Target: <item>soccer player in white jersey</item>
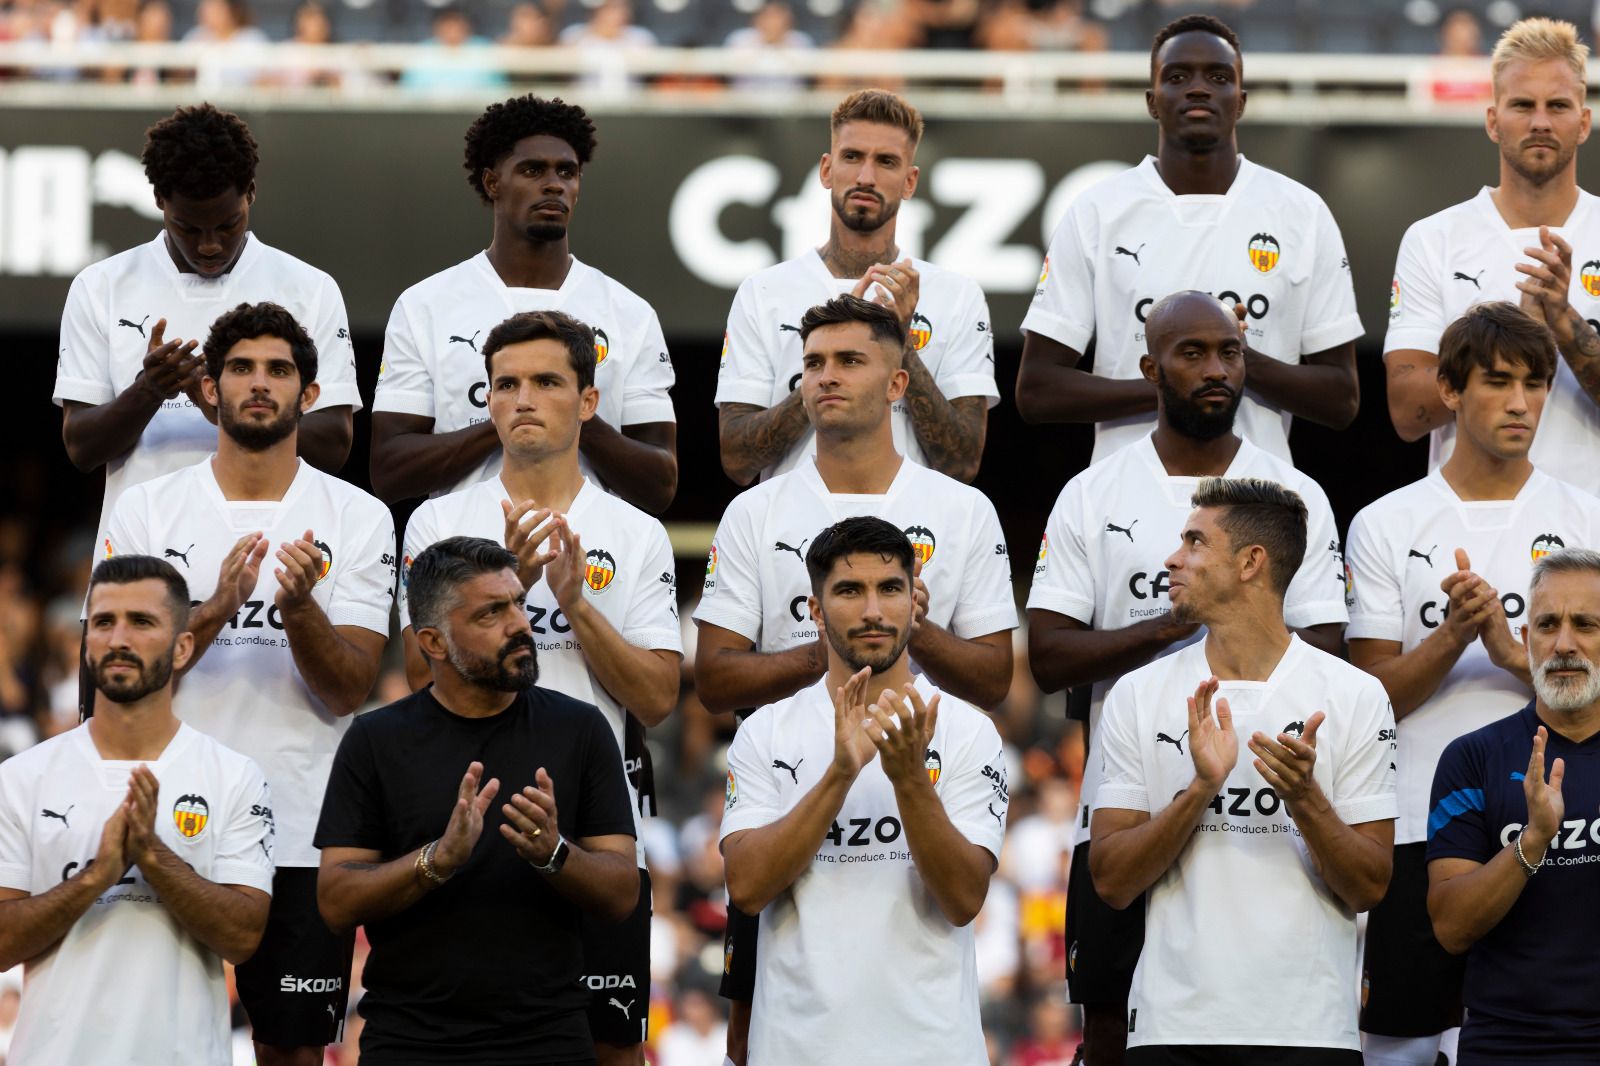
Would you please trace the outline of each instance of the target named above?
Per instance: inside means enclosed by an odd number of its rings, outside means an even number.
[[[827,668],[827,643],[807,609],[808,587],[803,554],[817,533],[845,518],[868,515],[887,519],[907,534],[917,554],[916,594],[919,609],[908,648],[913,664],[941,689],[985,709],[998,705],[1009,688],[1013,662],[1011,631],[1017,624],[1006,544],[993,505],[980,491],[906,459],[895,450],[890,408],[904,394],[909,378],[900,361],[908,339],[894,310],[847,294],[807,311],[799,323],[804,351],[800,394],[816,434],[817,455],[792,471],[750,488],[729,504],[715,535],[695,620],[699,630],[694,666],[697,697],[713,713],[760,707],[786,698],[823,678]],[[734,1001],[729,1027],[730,1057],[741,1065],[755,960],[739,943],[754,947],[755,922],[731,906],[723,995]]]
[[[311,841],[337,743],[375,682],[390,623],[396,567],[392,520],[380,501],[296,458],[298,418],[317,400],[317,349],[286,309],[266,303],[240,306],[217,319],[205,341],[204,396],[218,408],[220,429],[213,457],[125,492],[111,517],[107,552],[159,555],[180,564],[198,603],[190,622],[196,646],[175,703],[180,719],[261,763],[274,792],[278,834],[272,916],[259,953],[237,971],[238,993],[250,1017],[260,1066],[314,1066],[341,1028],[354,938],[331,933],[316,910],[317,852]]]
[[[1392,287],[1389,326],[1384,343],[1389,412],[1397,433],[1408,442],[1431,432],[1429,467],[1435,469],[1449,457],[1457,427],[1437,385],[1440,336],[1470,305],[1484,300],[1509,300],[1548,317],[1562,354],[1530,460],[1540,471],[1592,493],[1600,491],[1600,465],[1591,460],[1600,438],[1600,341],[1590,320],[1600,318],[1600,200],[1578,186],[1576,152],[1590,132],[1590,109],[1585,105],[1587,51],[1571,24],[1541,18],[1524,20],[1504,32],[1492,57],[1494,104],[1487,109],[1486,131],[1499,148],[1499,185],[1411,225],[1400,244]],[[1532,304],[1547,285],[1549,299]]]
[[[582,174],[596,149],[595,126],[580,107],[529,95],[490,106],[467,131],[465,162],[469,183],[493,214],[493,235],[488,249],[409,288],[398,300],[390,317],[373,409],[371,471],[374,492],[388,502],[463,489],[496,473],[501,465],[500,441],[489,419],[481,346],[489,331],[513,313],[556,309],[592,326],[596,336],[596,384],[601,399],[595,416],[584,422],[579,444],[584,474],[636,506],[656,514],[665,509],[675,495],[677,476],[675,417],[669,393],[675,377],[656,314],[647,303],[624,286],[569,253],[569,224],[577,204]]]
[[[273,878],[273,817],[267,784],[257,764],[178,720],[173,713],[173,675],[187,664],[194,650],[188,588],[170,564],[147,556],[125,556],[99,563],[90,579],[88,659],[96,683],[97,714],[83,724],[0,763],[0,971],[25,962],[26,992],[7,1060],[19,1065],[117,1063],[132,1066],[217,1066],[231,1061],[229,1010],[222,961],[240,963],[254,952],[267,924]]]
[[[106,482],[96,545],[103,545],[110,513],[126,488],[198,462],[214,447],[216,411],[207,405],[198,385],[204,367],[196,349],[216,317],[241,302],[272,301],[287,307],[308,329],[321,352],[322,388],[316,405],[303,422],[300,453],[320,469],[335,473],[345,462],[352,442],[352,412],[361,408],[345,306],[338,286],[328,274],[266,244],[249,231],[259,152],[248,127],[236,116],[205,104],[180,109],[147,130],[142,163],[162,216],[162,229],[151,241],[88,266],[74,279],[63,311],[54,402],[63,408],[62,436],[70,459],[83,472],[105,468]],[[92,703],[92,682],[82,677],[80,709],[87,713]]]
[[[1125,907],[1148,892],[1147,934],[1130,993],[1128,1066],[1176,1063],[1210,1066],[1359,1066],[1356,914],[1381,900],[1389,878],[1396,804],[1392,746],[1394,721],[1382,686],[1368,674],[1299,640],[1284,623],[1284,595],[1306,549],[1306,506],[1296,493],[1263,479],[1202,480],[1178,547],[1167,561],[1175,620],[1206,625],[1206,638],[1125,675],[1110,691],[1102,716],[1103,775],[1091,818],[1091,869],[1097,892],[1112,906]]]
[[[1399,811],[1392,882],[1383,902],[1371,914],[1366,933],[1363,1027],[1367,1062],[1376,1066],[1432,1066],[1440,1050],[1440,1034],[1461,1025],[1465,958],[1446,952],[1434,937],[1428,914],[1427,833],[1430,793],[1440,756],[1451,741],[1517,711],[1532,695],[1527,656],[1515,633],[1527,622],[1526,592],[1535,561],[1554,550],[1600,544],[1600,500],[1539,471],[1530,459],[1559,358],[1548,330],[1508,302],[1476,304],[1446,330],[1439,344],[1437,384],[1455,420],[1455,447],[1440,469],[1362,509],[1351,526],[1348,557],[1352,579],[1350,660],[1385,684],[1397,719]]]
[[[989,409],[999,400],[994,372],[993,337],[986,300],[977,283],[956,272],[900,254],[895,235],[899,206],[915,192],[920,172],[914,162],[924,123],[916,109],[893,92],[867,88],[849,95],[832,113],[830,150],[821,157],[819,179],[829,191],[833,211],[828,242],[743,281],[730,311],[716,391],[723,468],[734,481],[746,486],[759,474],[770,477],[805,463],[816,450],[814,435],[798,390],[802,350],[797,323],[808,308],[841,294],[873,296],[893,306],[912,339],[904,360],[909,379],[905,395],[892,407],[895,448],[909,459],[969,483],[980,466]]]
[[[1018,410],[1027,422],[1097,422],[1094,461],[1147,434],[1155,421],[1156,389],[1139,375],[1148,309],[1164,295],[1189,288],[1209,291],[1234,308],[1248,325],[1248,388],[1238,416],[1239,434],[1287,462],[1290,415],[1342,430],[1353,421],[1360,403],[1353,342],[1362,335],[1343,239],[1324,201],[1304,185],[1247,160],[1239,153],[1235,128],[1246,104],[1238,39],[1228,27],[1210,16],[1189,15],[1168,24],[1154,38],[1147,106],[1159,125],[1157,155],[1085,192],[1072,203],[1052,238],[1034,300],[1023,322],[1025,338],[1016,391]],[[1077,368],[1091,339],[1095,342],[1093,373]]]
[[[822,1062],[987,1064],[980,1014],[973,921],[982,906],[1001,848],[1009,797],[1001,739],[986,714],[912,673],[907,651],[916,615],[913,544],[896,526],[877,517],[848,518],[816,535],[804,559],[812,589],[807,606],[829,646],[826,676],[752,716],[731,745],[721,839],[730,899],[744,912],[762,914],[748,1059],[752,1066],[806,1066]]]
[[[1234,416],[1246,385],[1244,344],[1235,315],[1208,293],[1185,292],[1162,299],[1148,315],[1149,350],[1140,367],[1158,389],[1158,418],[1154,432],[1082,472],[1065,486],[1049,516],[1028,601],[1030,667],[1041,689],[1051,693],[1070,686],[1091,685],[1087,760],[1080,794],[1081,817],[1074,841],[1066,924],[1069,992],[1083,1008],[1085,1061],[1109,1064],[1121,1062],[1126,1036],[1128,992],[1144,935],[1144,901],[1117,912],[1095,895],[1089,874],[1089,814],[1100,777],[1100,717],[1107,689],[1125,672],[1200,640],[1200,626],[1174,620],[1167,598],[1169,575],[1161,564],[1183,529],[1199,479],[1209,476],[1267,478],[1298,492],[1309,510],[1305,553],[1289,584],[1284,603],[1284,622],[1315,648],[1338,653],[1346,616],[1343,560],[1333,514],[1321,487],[1289,464],[1240,438],[1233,430]]]
[[[505,455],[500,474],[467,489],[424,502],[411,517],[405,531],[400,611],[412,686],[421,689],[431,676],[411,626],[406,591],[410,562],[434,543],[462,534],[502,541],[517,552],[542,685],[602,709],[624,759],[637,816],[645,812],[640,788],[654,801],[643,727],[661,724],[676,706],[682,655],[673,551],[662,523],[586,479],[579,465],[578,436],[599,401],[594,381],[594,334],[589,327],[560,312],[528,312],[511,317],[492,330],[482,346],[489,385],[489,412]],[[638,904],[624,924],[584,921],[585,982],[590,991],[589,1026],[601,1064],[639,1061],[648,1023],[642,1012],[623,1010],[623,1000],[649,1001],[650,889],[642,845],[636,851],[641,874]]]

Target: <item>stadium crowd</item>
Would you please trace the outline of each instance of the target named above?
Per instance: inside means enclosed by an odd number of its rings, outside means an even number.
[[[1341,538],[1323,489],[1291,465],[1291,420],[1344,429],[1358,413],[1355,296],[1338,224],[1316,193],[1240,154],[1244,58],[1232,29],[1196,14],[1162,26],[1150,50],[1157,154],[1075,199],[1052,239],[1028,316],[1014,402],[1028,422],[1095,424],[1094,462],[1064,482],[1038,546],[1008,545],[977,476],[996,388],[993,323],[982,290],[958,272],[897,254],[895,211],[915,190],[922,116],[892,91],[856,90],[838,105],[819,172],[834,209],[828,243],[746,279],[730,310],[715,398],[723,469],[742,490],[722,514],[700,589],[681,588],[661,513],[677,491],[677,423],[709,431],[710,416],[674,410],[674,367],[650,304],[570,252],[580,183],[597,131],[581,107],[525,95],[488,108],[467,131],[465,172],[492,219],[487,250],[398,294],[372,402],[370,492],[342,479],[362,398],[338,283],[250,233],[257,148],[242,120],[208,105],[182,108],[149,129],[143,161],[164,220],[160,235],[80,273],[64,308],[55,391],[67,456],[107,482],[94,534],[39,522],[56,487],[24,456],[0,535],[0,960],[0,1035],[12,1062],[369,1062],[861,1062],[1383,1064],[1592,1061],[1600,975],[1587,957],[1600,728],[1600,325],[1600,261],[1583,258],[1600,222],[1574,162],[1589,129],[1584,48],[1569,23],[1526,19],[1499,38],[1488,132],[1501,154],[1501,185],[1414,224],[1400,242],[1385,349],[1388,411],[1401,438],[1432,440],[1428,477],[1368,504]],[[1012,556],[1030,562],[1025,614],[1012,593]],[[1064,691],[1073,724],[1045,711],[1045,694]],[[397,532],[388,508],[426,497]]]

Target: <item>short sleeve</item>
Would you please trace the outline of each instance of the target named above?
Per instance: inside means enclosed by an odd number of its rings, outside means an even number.
[[[1343,749],[1338,766],[1334,768],[1334,785],[1330,799],[1337,814],[1348,825],[1397,818],[1399,813],[1396,779],[1395,722],[1390,702],[1382,686],[1375,678],[1363,677],[1359,686],[1353,688],[1355,696],[1351,711],[1351,724],[1343,739]]]
[[[432,418],[436,417],[434,384],[429,366],[417,342],[404,297],[393,308],[386,330],[383,356],[379,371],[373,407],[374,412],[400,413]]]
[[[1356,515],[1351,525],[1346,549],[1351,585],[1349,598],[1351,619],[1347,632],[1348,639],[1370,639],[1404,642],[1404,605],[1401,577],[1395,570],[1391,554],[1387,552],[1368,508]]]
[[[150,554],[152,550],[148,528],[146,509],[146,490],[144,485],[135,485],[120,495],[113,508],[107,524],[107,541],[96,555],[107,559],[114,555]]]
[[[950,630],[956,636],[969,639],[1016,628],[1018,622],[1011,578],[1009,554],[1003,532],[993,505],[986,496],[974,489],[968,489],[974,494],[968,540],[970,557],[962,562],[959,598],[951,618]]]
[[[1009,795],[1008,778],[1002,743],[994,725],[978,711],[972,710],[978,721],[961,752],[948,753],[956,757],[943,763],[937,784],[940,799],[952,824],[970,842],[984,848],[998,861],[1008,813]]]
[[[275,828],[270,789],[259,767],[252,761],[246,761],[240,786],[234,790],[232,808],[222,831],[211,873],[213,883],[245,886],[271,894],[273,888]]]
[[[1106,697],[1100,718],[1099,748],[1103,762],[1102,779],[1095,795],[1094,809],[1113,808],[1155,813],[1148,792],[1141,747],[1137,740],[1137,711],[1133,687],[1124,679],[1113,685]]]
[[[358,387],[353,344],[350,334],[347,314],[342,295],[335,280],[324,273],[318,300],[316,319],[311,325],[311,334],[318,353],[317,381],[320,386],[320,394],[312,411],[348,405],[354,413],[363,407]]]
[[[1284,612],[1285,624],[1292,628],[1304,628],[1329,623],[1343,625],[1348,621],[1348,611],[1345,600],[1344,555],[1331,507],[1321,489],[1312,482],[1303,487],[1304,501],[1309,509],[1306,548],[1301,565],[1292,579],[1285,597]]]
[[[4,764],[0,764],[0,887],[32,892],[32,855],[26,824],[26,809],[21,798],[15,795],[15,774],[7,775]]]
[[[1084,522],[1082,491],[1077,482],[1070,482],[1062,491],[1050,513],[1034,567],[1034,576],[1026,606],[1030,610],[1048,610],[1090,626],[1095,622],[1096,592],[1083,532]]]
[[[1299,355],[1319,352],[1361,338],[1363,331],[1357,310],[1352,273],[1342,235],[1327,205],[1319,198],[1316,203],[1316,250],[1312,276],[1301,331]]]
[[[1422,223],[1415,223],[1408,229],[1401,242],[1391,285],[1389,323],[1383,346],[1384,355],[1397,350],[1418,350],[1435,354],[1445,326],[1442,294],[1438,286],[1437,253],[1432,236]]]
[[[357,626],[384,635],[388,634],[395,593],[396,565],[393,523],[387,509],[371,498],[364,500],[362,521],[350,521],[353,534],[344,550],[350,553],[349,561],[334,559],[333,565],[338,571],[327,609],[330,624],[337,626]]]
[[[107,324],[103,309],[96,306],[92,283],[81,273],[72,282],[63,311],[58,346],[58,364],[53,400],[58,406],[67,401],[98,405],[110,402],[116,395],[111,370],[110,347],[106,332]]]
[[[954,331],[945,348],[934,376],[935,384],[946,399],[973,396],[983,397],[990,409],[998,404],[1000,397],[995,378],[994,345],[992,324],[987,303],[980,289],[974,283],[963,287],[970,289],[961,314],[953,322]]]
[[[590,708],[585,716],[588,738],[577,816],[572,823],[572,836],[577,839],[619,835],[636,837],[637,833],[632,804],[624,771],[622,757],[609,724],[599,710]]]
[[[622,426],[676,421],[670,392],[675,382],[675,373],[657,315],[648,305],[642,305],[641,315],[643,328],[623,386]]]
[[[407,520],[404,535],[404,548],[400,565],[398,602],[399,626],[402,631],[411,626],[407,593],[410,562],[420,556],[421,552],[442,538],[438,528],[438,505],[436,500],[429,499],[420,505]]]
[[[735,497],[725,511],[709,552],[702,596],[693,616],[696,622],[709,623],[742,635],[759,646],[762,634],[763,613],[761,608],[760,565],[756,537],[757,508],[751,493],[766,491],[763,486]]]
[[[788,809],[783,803],[772,772],[769,731],[761,711],[744,721],[728,751],[728,772],[719,840],[726,840],[732,833],[765,827],[784,816]],[[764,713],[769,716],[775,713],[769,706]]]
[[[388,813],[383,808],[376,763],[370,737],[370,727],[358,716],[341,740],[332,764],[313,843],[317,848],[344,847],[373,850],[383,854],[388,840]]]
[[[1481,740],[1469,734],[1451,742],[1442,754],[1435,771],[1431,792],[1427,825],[1427,859],[1461,858],[1486,864],[1503,847],[1487,821],[1484,786],[1486,782],[1485,751]]]
[[[1051,239],[1033,300],[1022,324],[1022,330],[1046,336],[1069,348],[1082,352],[1093,336],[1095,325],[1095,277],[1092,257],[1093,247],[1085,231],[1087,207],[1081,196],[1066,212]]]
[[[624,641],[636,647],[683,653],[682,634],[677,607],[675,563],[670,540],[660,523],[652,523],[647,543],[642,547],[646,558],[639,570],[620,631]]]
[[[714,403],[720,406],[729,403],[744,403],[766,408],[772,404],[777,358],[770,345],[781,344],[781,334],[764,335],[757,313],[757,284],[754,278],[748,278],[738,287],[730,310],[719,367]]]

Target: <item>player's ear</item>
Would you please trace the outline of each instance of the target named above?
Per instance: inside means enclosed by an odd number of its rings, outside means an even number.
[[[426,660],[447,661],[448,653],[441,630],[431,626],[413,629],[417,645]]]
[[[1159,121],[1159,114],[1156,106],[1154,89],[1150,88],[1145,91],[1145,100],[1148,114],[1151,119]]]
[[[807,595],[807,605],[809,614],[812,620],[817,626],[820,635],[825,634],[826,630],[825,619],[820,600],[814,595]]]
[[[1157,369],[1154,359],[1148,354],[1140,356],[1139,367],[1141,374],[1146,381],[1152,384],[1156,384],[1158,380]]]
[[[1580,145],[1586,142],[1590,133],[1592,116],[1590,107],[1584,106],[1581,110],[1581,127],[1577,142]]]
[[[192,632],[186,630],[177,636],[172,651],[172,667],[175,674],[180,673],[184,670],[193,656],[194,646],[194,637]]]
[[[302,414],[307,413],[315,404],[320,394],[320,384],[314,381],[301,389],[300,402],[300,410]]]
[[[1459,411],[1461,403],[1461,395],[1443,375],[1439,374],[1436,379],[1436,383],[1442,403],[1453,414]]]
[[[1235,120],[1242,118],[1245,112],[1248,95],[1248,91],[1241,87],[1238,96],[1238,103],[1235,115]]]
[[[252,180],[246,189],[244,195],[247,206],[252,205],[256,198],[256,186],[254,181]]]
[[[832,163],[831,152],[825,152],[820,158],[818,172],[820,184],[826,189],[832,189],[831,167]]]
[[[498,186],[498,172],[493,167],[487,167],[482,170],[481,181],[485,195],[491,202],[497,200]]]
[[[579,421],[589,421],[596,413],[600,396],[598,388],[592,385],[583,390],[580,401]]]
[[[202,396],[211,407],[218,407],[220,400],[220,393],[216,379],[207,372],[202,374],[200,385]]]
[[[1239,565],[1239,573],[1241,581],[1264,580],[1270,563],[1264,548],[1257,543],[1246,547],[1235,555]]]
[[[914,164],[909,167],[904,187],[902,199],[912,199],[919,182],[920,172],[920,168]]]
[[[1496,106],[1492,102],[1485,110],[1485,131],[1491,142],[1498,144],[1499,140],[1497,115]]]

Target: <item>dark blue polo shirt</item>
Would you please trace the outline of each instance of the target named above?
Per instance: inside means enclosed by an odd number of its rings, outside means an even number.
[[[1468,1014],[1460,1039],[1460,1066],[1530,1062],[1600,1063],[1600,734],[1578,745],[1547,727],[1546,768],[1564,759],[1564,822],[1537,872],[1500,923],[1469,949],[1464,999]],[[1454,740],[1440,758],[1433,785],[1428,826],[1427,859],[1464,858],[1485,864],[1517,837],[1527,817],[1523,781],[1539,721],[1532,702],[1517,713]]]

